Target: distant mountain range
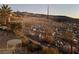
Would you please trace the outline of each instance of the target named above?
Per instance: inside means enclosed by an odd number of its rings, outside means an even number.
[[[59,15],[49,15],[48,18],[55,21],[60,22],[74,22],[72,23],[76,22],[74,23],[79,23],[79,19],[66,16],[61,15],[63,16]],[[43,14],[38,14],[25,12],[13,12],[15,13],[22,16],[27,16],[38,17],[47,18],[47,15]]]
[[[51,15],[53,16],[49,16],[49,18],[55,21],[62,22],[70,22],[75,23],[79,23],[79,19],[66,16],[55,15],[57,16]]]

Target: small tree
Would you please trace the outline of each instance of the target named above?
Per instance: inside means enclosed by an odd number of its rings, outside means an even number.
[[[8,22],[10,22],[10,17],[12,13],[11,7],[8,6],[10,5],[5,5],[3,4],[0,9],[0,14],[1,18],[5,25],[7,25]]]

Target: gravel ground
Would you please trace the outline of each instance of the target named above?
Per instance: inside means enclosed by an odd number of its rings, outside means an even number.
[[[17,38],[13,33],[5,31],[0,30],[0,50],[2,48],[6,48],[6,45],[8,44],[6,44],[8,40],[15,39]]]

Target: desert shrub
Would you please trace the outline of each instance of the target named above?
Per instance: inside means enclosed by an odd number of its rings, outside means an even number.
[[[47,47],[43,48],[43,53],[46,54],[58,54],[59,52],[57,48],[47,48],[49,47],[45,48]]]
[[[14,22],[10,24],[11,30],[13,31],[17,30],[22,29],[22,23],[20,22]]]
[[[39,45],[31,43],[32,44],[29,44],[27,48],[28,48],[28,51],[32,52],[30,53],[37,51],[41,51],[42,49],[43,48]]]

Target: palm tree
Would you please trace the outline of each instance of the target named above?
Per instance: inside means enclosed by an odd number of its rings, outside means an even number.
[[[2,19],[3,22],[4,20],[4,23],[6,26],[9,21],[10,23],[10,18],[12,14],[11,15],[12,11],[10,6],[9,8],[9,5],[5,5],[3,4],[0,9],[0,13],[2,13],[0,15]]]

